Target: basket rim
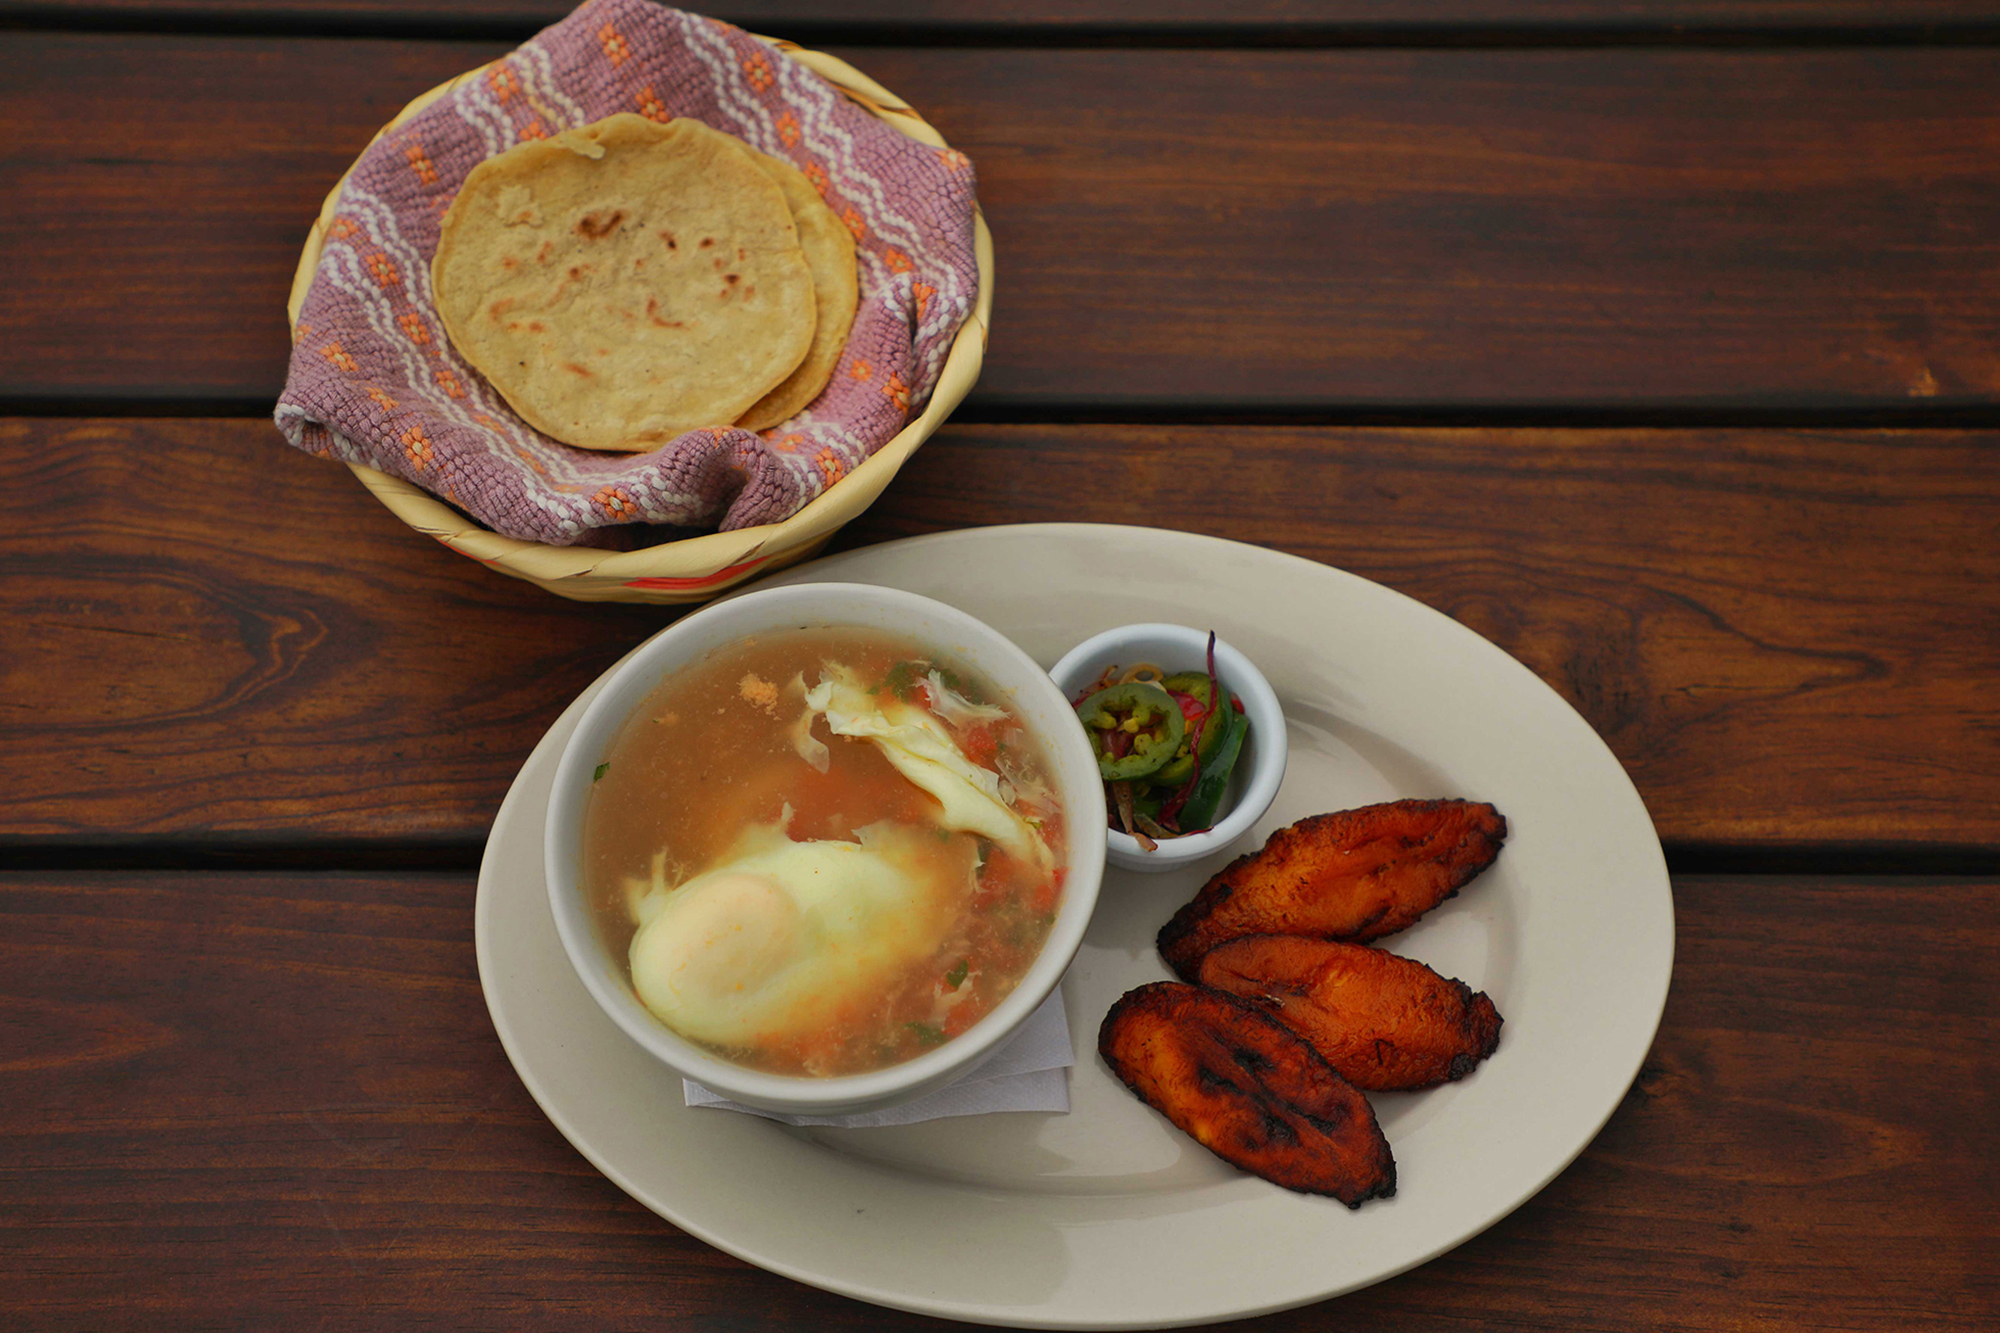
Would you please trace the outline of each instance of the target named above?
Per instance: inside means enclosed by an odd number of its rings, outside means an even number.
[[[991,232],[975,198],[972,235],[979,283],[974,305],[955,336],[924,411],[837,482],[789,517],[775,523],[708,533],[629,551],[551,545],[499,534],[415,484],[363,464],[346,464],[365,488],[406,525],[468,558],[564,595],[620,595],[636,600],[691,600],[715,595],[733,584],[808,555],[877,498],[901,466],[959,404],[979,377],[991,319],[994,262]],[[829,83],[845,97],[906,136],[936,149],[949,148],[945,138],[905,101],[841,59],[785,40],[751,34]],[[327,195],[303,245],[287,300],[287,323],[296,341],[299,315],[353,166],[349,166]],[[496,62],[491,61],[456,75],[414,98],[373,136],[370,146]]]

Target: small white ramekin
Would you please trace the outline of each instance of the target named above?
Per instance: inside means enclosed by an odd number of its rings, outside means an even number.
[[[1215,670],[1223,685],[1240,699],[1251,726],[1232,778],[1226,816],[1209,831],[1158,841],[1157,850],[1147,852],[1134,837],[1114,828],[1106,832],[1107,859],[1116,867],[1143,872],[1169,872],[1225,849],[1242,837],[1271,806],[1283,781],[1288,754],[1285,718],[1277,697],[1263,674],[1242,654],[1218,637],[1215,646]],[[1072,701],[1111,665],[1128,668],[1139,663],[1153,663],[1168,673],[1206,669],[1209,632],[1172,624],[1150,623],[1124,626],[1098,634],[1071,649],[1049,673],[1063,694]]]
[[[926,1095],[968,1072],[996,1050],[1057,986],[1079,947],[1098,896],[1104,858],[1105,823],[1102,788],[1093,753],[1068,701],[1036,663],[999,632],[951,606],[900,590],[857,584],[813,583],[748,592],[686,616],[647,641],[611,671],[600,694],[584,712],[558,763],[546,824],[544,858],[551,910],[570,963],[599,1006],[633,1041],[684,1077],[738,1103],[786,1113],[832,1115],[879,1109]],[[964,1033],[906,1063],[863,1074],[824,1078],[776,1075],[727,1062],[670,1030],[637,1000],[625,961],[605,946],[580,887],[583,827],[592,778],[626,719],[665,677],[751,635],[813,626],[856,626],[884,630],[969,667],[997,688],[1043,747],[1065,814],[1068,846],[1063,900],[1041,953],[1015,991]]]

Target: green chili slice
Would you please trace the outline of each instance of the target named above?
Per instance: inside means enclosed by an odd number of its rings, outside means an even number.
[[[1228,729],[1214,763],[1205,766],[1196,782],[1194,790],[1178,814],[1178,824],[1184,831],[1193,832],[1208,828],[1214,824],[1233,769],[1239,758],[1250,728],[1248,717],[1225,708]]]
[[[1205,673],[1191,672],[1168,677],[1164,685],[1170,693],[1190,695],[1206,710],[1198,735],[1187,735],[1171,762],[1148,779],[1156,786],[1179,788],[1195,774],[1197,757],[1204,768],[1212,763],[1223,742],[1228,727],[1227,718],[1232,710],[1230,693],[1225,687],[1222,691],[1223,702],[1219,708],[1210,707],[1210,679]]]
[[[1167,691],[1154,683],[1129,682],[1100,689],[1077,705],[1077,713],[1089,737],[1103,778],[1108,781],[1122,781],[1153,774],[1173,759],[1185,735],[1185,722],[1179,707]]]

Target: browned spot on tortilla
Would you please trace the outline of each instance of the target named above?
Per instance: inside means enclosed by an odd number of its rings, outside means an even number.
[[[601,239],[615,230],[622,221],[624,216],[622,210],[615,210],[607,215],[601,212],[595,212],[586,215],[577,222],[574,229],[578,234],[590,240]]]
[[[518,266],[519,260],[511,255],[502,257],[501,264],[503,268],[510,271]]]
[[[714,243],[713,238],[709,238],[705,237],[699,242],[700,248],[710,248]]]
[[[503,298],[492,303],[489,307],[489,317],[496,323],[502,321],[506,313],[516,302],[513,298]]]
[[[739,246],[737,253],[737,258],[741,261],[747,258],[747,250]]]
[[[538,320],[528,322],[527,328],[532,332],[541,333],[547,332],[547,326]]]
[[[586,368],[573,362],[564,362],[563,368],[572,373],[585,378],[594,378],[593,373]]]
[[[536,262],[542,264],[547,264],[549,252],[552,247],[552,242],[548,241],[544,241],[536,255]]]
[[[732,286],[740,281],[740,275],[733,273],[725,274],[725,281]]]
[[[658,312],[658,303],[656,298],[649,297],[646,306],[646,312],[649,320],[654,326],[664,328],[677,328],[684,327],[684,323],[680,321],[671,321],[660,319]]]
[[[677,243],[674,237],[668,232],[663,231],[656,234],[666,243],[669,250],[677,250]]]

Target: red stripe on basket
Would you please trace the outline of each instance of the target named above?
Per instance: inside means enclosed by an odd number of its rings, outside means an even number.
[[[648,577],[626,581],[623,586],[646,589],[689,589],[705,587],[729,580],[764,563],[769,557],[760,557],[755,559],[725,568],[709,575],[691,578]]]
[[[490,564],[497,563],[498,558],[491,558],[479,557],[453,544],[450,539],[440,534],[432,533],[433,538],[452,552],[466,558],[475,560],[476,562]]]

